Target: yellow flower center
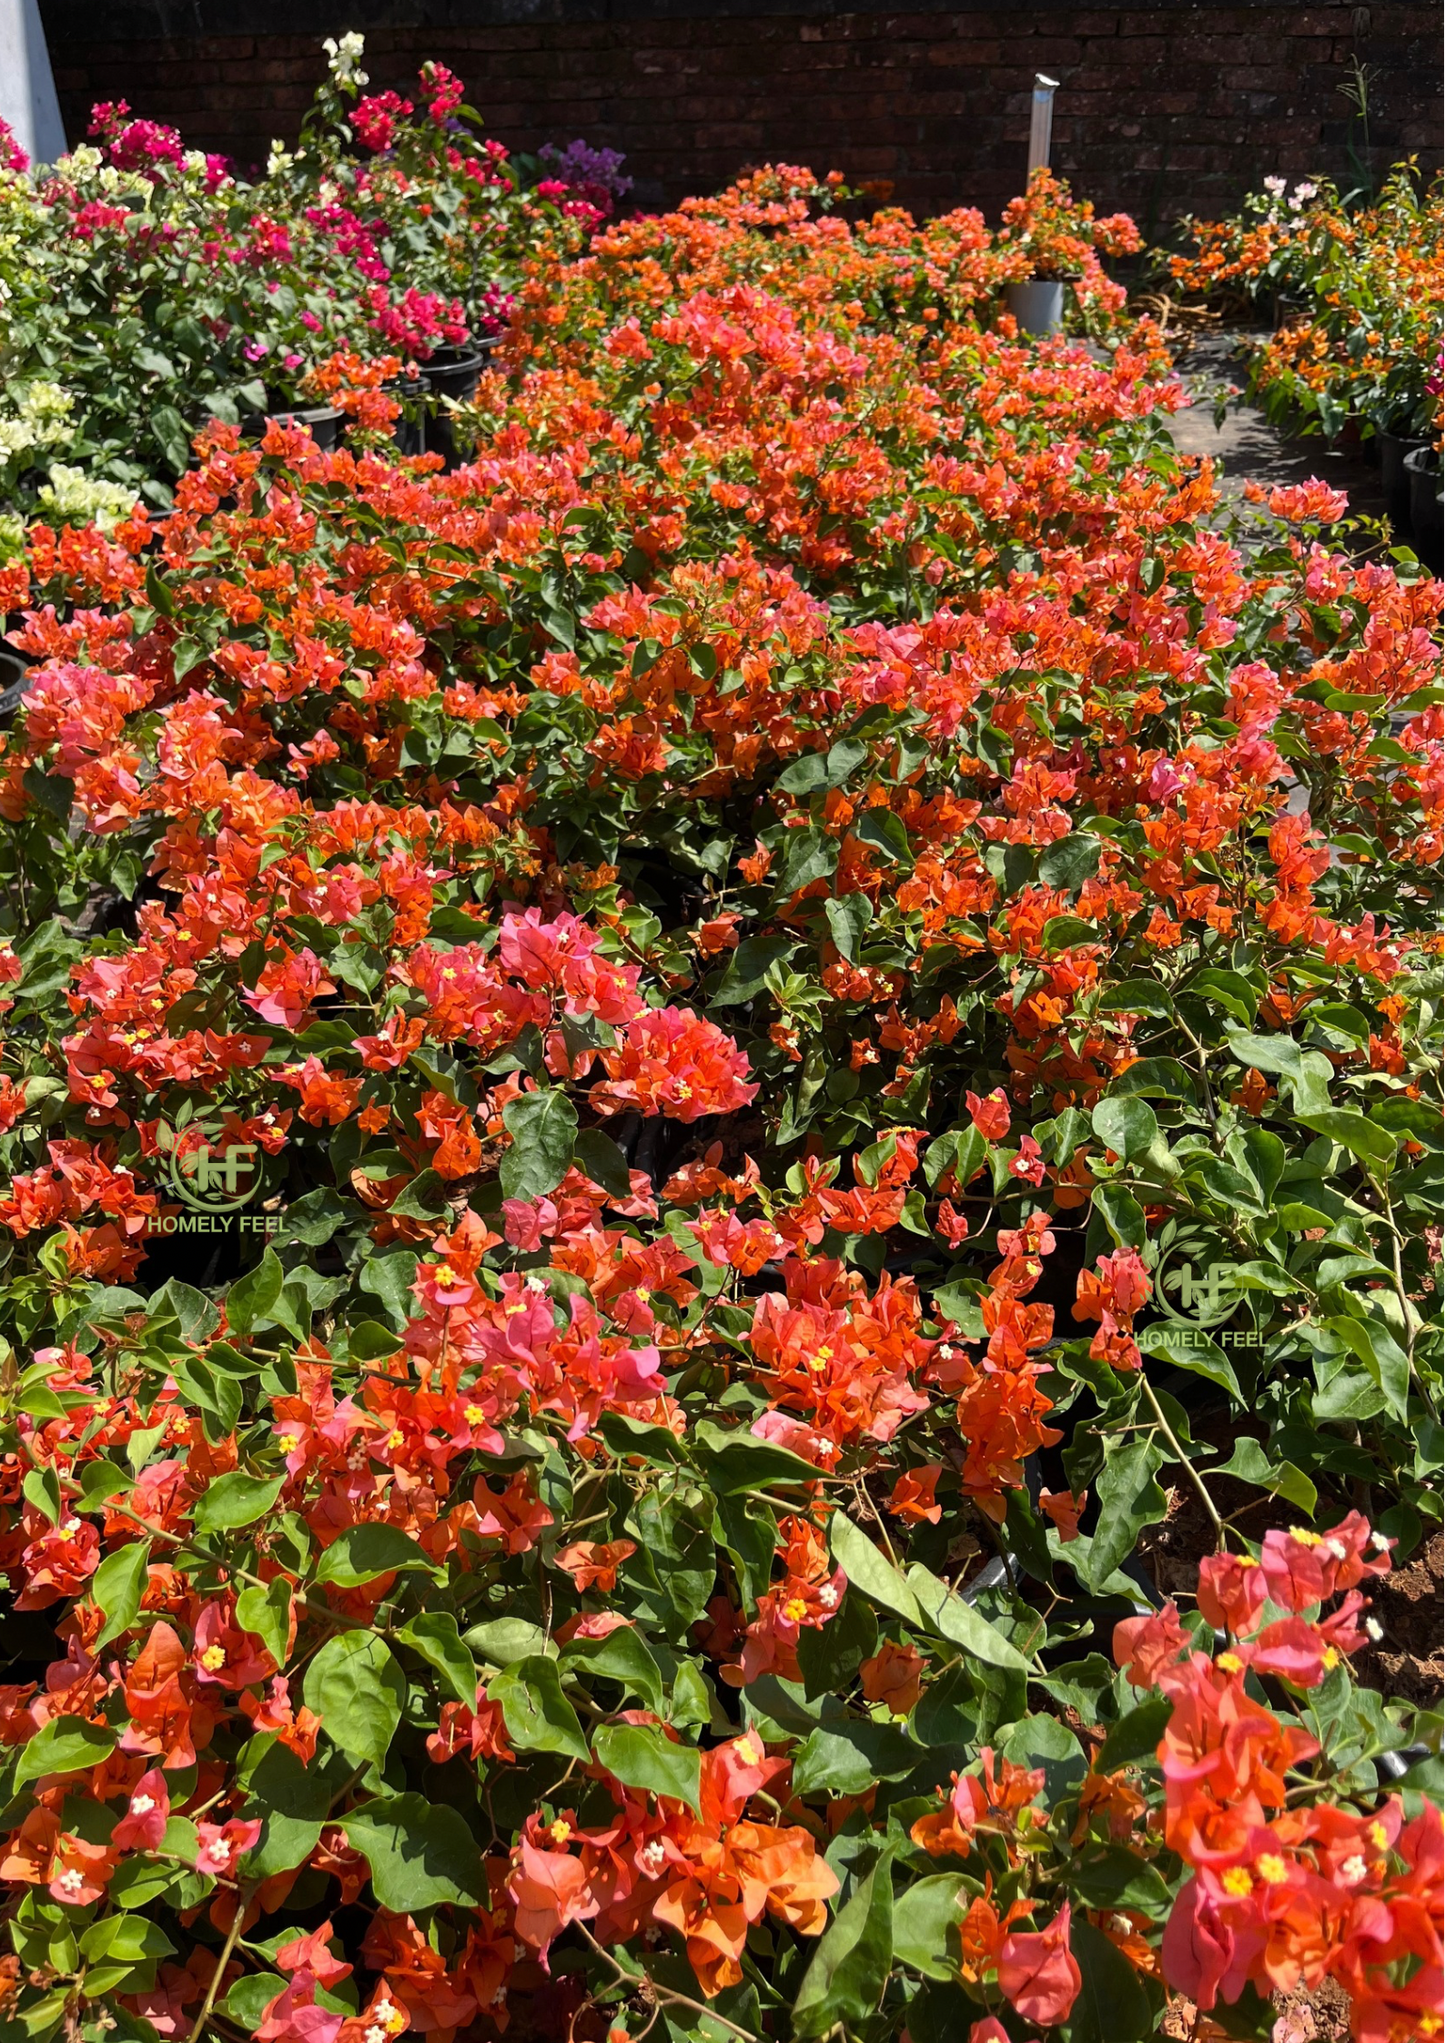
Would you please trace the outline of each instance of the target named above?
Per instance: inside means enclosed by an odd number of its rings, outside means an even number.
[[[1236,1866],[1228,1869],[1222,1877],[1222,1885],[1227,1893],[1238,1898],[1246,1897],[1252,1892],[1253,1884],[1250,1874],[1245,1868]]]
[[[1261,1878],[1269,1885],[1277,1885],[1286,1881],[1290,1875],[1288,1865],[1282,1857],[1273,1853],[1264,1853],[1256,1861],[1256,1868]]]
[[[202,1666],[209,1671],[217,1671],[226,1664],[226,1652],[220,1645],[212,1645],[203,1650],[200,1656]]]

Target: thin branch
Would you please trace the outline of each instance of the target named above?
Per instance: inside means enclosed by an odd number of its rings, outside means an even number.
[[[239,1889],[235,1916],[222,1948],[203,2003],[189,2034],[188,2043],[198,2043],[218,1996],[226,1968],[239,1941],[252,1890],[249,1885]]]
[[[1224,1524],[1197,1469],[1185,1452],[1169,1424],[1146,1376],[1141,1369],[1141,1384],[1156,1421],[1177,1458],[1182,1464],[1214,1528],[1218,1550],[1224,1550],[1226,1543]]]
[[[659,2003],[684,2008],[717,2024],[746,2043],[765,2043],[755,2033],[731,2021],[706,2005],[660,1985],[645,1970],[640,1976],[620,1964],[591,1934],[584,1923],[578,1921],[575,1925],[585,1940],[612,1970],[616,1978],[635,1987],[645,1987]],[[194,2031],[189,2043],[196,2043]]]

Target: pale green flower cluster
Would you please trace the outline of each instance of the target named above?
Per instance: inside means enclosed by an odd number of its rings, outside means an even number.
[[[49,468],[50,482],[39,490],[37,507],[42,517],[51,517],[73,524],[93,523],[105,530],[133,510],[137,500],[135,491],[124,486],[88,476],[81,469],[58,463]]]
[[[0,415],[0,464],[7,463],[19,455],[69,444],[73,431],[71,420],[74,400],[58,383],[37,379],[27,384],[12,387],[7,394],[14,407],[14,416]]]

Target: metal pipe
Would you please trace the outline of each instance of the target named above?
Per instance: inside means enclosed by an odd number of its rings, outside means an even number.
[[[1054,95],[1060,82],[1041,74],[1036,74],[1032,100],[1028,169],[1030,175],[1038,168],[1048,168],[1050,164]]]

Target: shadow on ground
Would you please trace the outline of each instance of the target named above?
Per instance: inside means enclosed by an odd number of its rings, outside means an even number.
[[[1353,515],[1383,519],[1386,509],[1378,469],[1362,446],[1281,434],[1255,406],[1235,402],[1219,427],[1214,418],[1214,390],[1224,382],[1243,383],[1244,367],[1238,345],[1254,335],[1208,334],[1193,341],[1175,358],[1178,377],[1195,401],[1166,422],[1177,450],[1188,455],[1210,455],[1215,462],[1222,496],[1233,506],[1240,502],[1246,480],[1268,486],[1295,483],[1316,477],[1347,493]]]

